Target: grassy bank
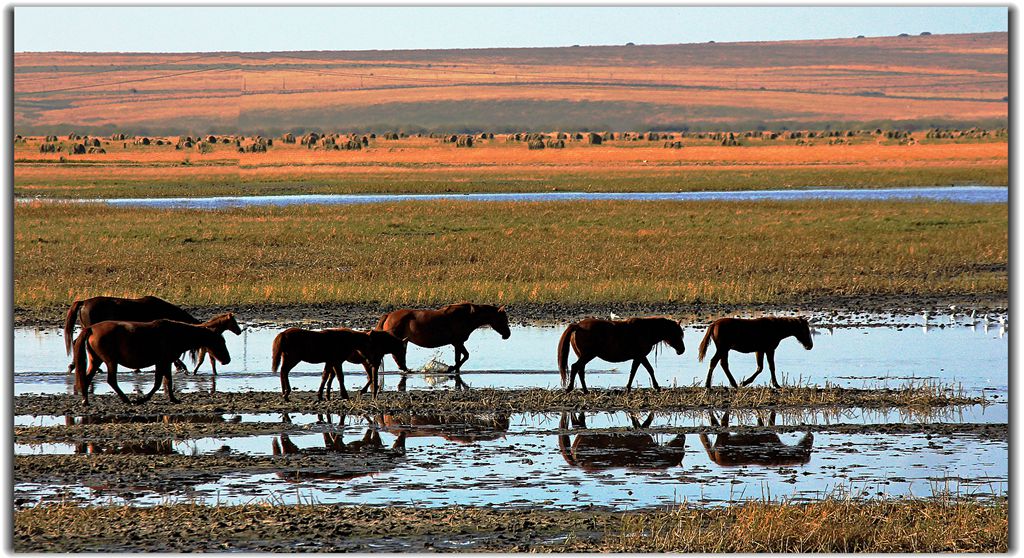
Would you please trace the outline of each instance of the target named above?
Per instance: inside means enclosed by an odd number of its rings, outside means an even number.
[[[15,168],[14,196],[56,198],[191,197],[242,195],[341,194],[368,193],[436,193],[577,191],[584,192],[654,192],[824,188],[875,188],[962,185],[985,185],[1004,186],[1008,185],[1008,166],[1001,163],[963,166],[812,166],[800,167],[700,168],[604,169],[599,172],[575,169],[530,170],[435,168],[413,168],[390,167],[369,170],[326,166],[312,169],[299,166],[290,168],[256,167],[247,169],[178,167],[151,168],[65,165],[49,164]]]
[[[955,293],[1005,295],[1007,287],[1008,206],[924,202],[615,202],[517,203],[419,202],[360,206],[265,208],[217,211],[163,210],[49,203],[15,205],[15,305],[24,308],[59,308],[78,298],[103,294],[125,296],[153,294],[190,306],[268,303],[333,303],[434,304],[462,300],[498,303],[514,302],[656,301],[743,303],[799,301],[808,297],[883,294],[933,295]]]
[[[591,389],[586,396],[577,390],[567,395],[560,390],[540,389],[510,390],[481,388],[448,391],[416,390],[405,392],[390,391],[376,400],[351,394],[351,398],[317,402],[315,392],[308,390],[296,391],[286,403],[276,391],[229,394],[187,393],[179,394],[183,404],[172,404],[158,396],[146,405],[154,412],[194,413],[309,412],[314,410],[329,413],[352,414],[407,412],[485,413],[500,409],[504,412],[555,412],[573,410],[611,411],[657,409],[661,411],[689,411],[713,408],[747,409],[775,408],[781,410],[870,408],[875,409],[903,409],[912,414],[927,414],[941,408],[985,403],[984,397],[970,396],[949,386],[927,383],[920,383],[886,389],[858,389],[834,387],[800,386],[779,388],[749,387],[737,390],[717,387],[708,393],[703,386],[667,388],[661,390],[637,389],[626,395],[622,390]],[[138,407],[123,403],[114,395],[98,395],[91,398],[89,409],[80,405],[80,398],[61,395],[22,395],[14,402],[17,414],[45,414],[118,413],[131,412]],[[389,381],[388,390],[394,389]]]
[[[337,551],[433,551],[437,550],[599,552],[1006,552],[1008,548],[1008,501],[986,502],[941,498],[932,500],[857,501],[831,500],[807,504],[753,502],[719,509],[687,509],[637,512],[502,510],[478,507],[371,507],[332,505],[271,506],[261,504],[207,507],[187,504],[138,508],[113,506],[82,508],[69,505],[52,505],[17,511],[14,515],[14,548],[15,552],[90,551]]]

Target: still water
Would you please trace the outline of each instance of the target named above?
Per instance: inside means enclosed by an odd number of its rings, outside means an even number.
[[[73,443],[15,444],[16,455],[66,454],[177,455],[208,461],[236,458],[242,464],[231,471],[160,481],[161,470],[145,481],[15,482],[15,500],[22,505],[68,495],[93,503],[151,505],[169,501],[230,504],[263,501],[285,504],[314,502],[380,505],[476,505],[630,509],[678,504],[721,505],[743,499],[780,498],[811,500],[841,493],[860,498],[933,495],[945,491],[976,497],[1007,494],[1007,439],[970,433],[950,434],[809,431],[774,432],[765,428],[732,432],[686,432],[690,426],[706,427],[724,419],[724,411],[712,410],[705,413],[551,413],[491,415],[447,421],[439,417],[398,416],[276,415],[281,433],[238,437],[174,439],[144,443]],[[751,411],[735,414],[728,425],[774,424],[773,417]],[[319,465],[293,459],[322,458]],[[264,459],[263,466],[248,466],[257,458]],[[246,419],[224,416],[232,422]]]
[[[256,206],[323,205],[338,205],[417,201],[454,200],[485,202],[535,202],[621,200],[646,201],[747,201],[774,200],[908,200],[917,199],[966,203],[1008,203],[1008,191],[1006,187],[972,186],[952,187],[891,188],[877,189],[823,189],[671,192],[549,192],[442,194],[340,194],[206,197],[184,198],[116,198],[88,201],[120,206],[141,207],[208,209]]]
[[[900,387],[910,382],[931,381],[961,387],[970,394],[1005,400],[1008,393],[1008,335],[1004,326],[954,324],[937,327],[925,324],[922,318],[908,318],[919,322],[880,327],[855,326],[816,329],[813,349],[807,352],[793,338],[782,341],[776,355],[780,381],[796,384],[834,385],[855,388]],[[473,333],[466,345],[471,357],[463,368],[462,380],[471,386],[497,388],[560,387],[555,353],[562,328],[552,327],[515,326],[508,341],[486,327]],[[271,345],[280,328],[244,327],[242,335],[224,334],[232,359],[229,365],[218,365],[218,376],[212,378],[208,361],[197,375],[175,374],[176,391],[279,391],[280,379],[271,372]],[[14,335],[15,394],[72,393],[73,379],[65,371],[70,360],[65,353],[63,334],[56,328],[15,328]],[[685,354],[676,356],[675,351],[664,347],[650,359],[662,386],[686,386],[703,383],[709,363],[696,361],[697,346],[706,329],[699,326],[684,328]],[[624,388],[630,363],[609,363],[597,359],[587,366],[589,388]],[[438,368],[438,362],[454,363],[452,348],[424,349],[410,344],[406,361],[410,369]],[[289,374],[293,389],[309,392],[318,388],[322,365],[302,363]],[[409,377],[407,389],[451,389],[455,383],[449,376],[418,374]],[[152,386],[153,374],[119,370],[119,380],[126,391],[147,391]],[[747,377],[756,367],[753,355],[733,354],[730,360],[734,375]],[[360,388],[365,381],[361,366],[346,364],[346,386]],[[385,360],[386,388],[395,389],[397,368],[389,358]],[[112,392],[100,374],[95,382],[97,394]],[[649,377],[642,371],[636,375],[641,387],[649,387]],[[727,382],[719,368],[712,381],[720,386]],[[757,379],[757,385],[771,381],[767,370]]]

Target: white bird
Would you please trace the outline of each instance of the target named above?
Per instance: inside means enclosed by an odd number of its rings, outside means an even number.
[[[621,319],[620,316],[619,316],[613,312],[609,312],[611,313],[609,315],[611,320],[617,320]]]
[[[930,315],[927,309],[923,313],[923,317],[925,322],[927,323],[929,319]]]

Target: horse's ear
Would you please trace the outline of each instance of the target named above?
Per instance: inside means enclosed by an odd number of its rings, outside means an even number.
[[[506,310],[506,306],[504,305],[502,305],[498,307],[497,311],[500,313],[505,312]]]

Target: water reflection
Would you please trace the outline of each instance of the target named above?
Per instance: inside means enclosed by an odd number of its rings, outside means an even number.
[[[504,438],[510,427],[510,416],[507,412],[494,414],[461,416],[441,415],[380,414],[375,420],[377,424],[388,431],[409,437],[437,437],[457,443],[470,444],[480,441],[492,441]]]
[[[571,434],[563,433],[558,434],[558,444],[561,455],[569,465],[590,472],[619,468],[658,470],[680,465],[684,457],[685,435],[680,434],[664,445],[659,445],[651,434],[640,432],[612,433],[592,433],[586,432],[585,412],[577,413],[563,412],[560,419],[559,427],[563,432],[569,429],[570,420],[575,434],[575,440],[570,440]],[[631,412],[629,417],[634,429],[648,429],[655,418],[652,412],[642,424]]]
[[[78,416],[70,414],[65,414],[65,426],[104,424],[152,424],[159,423],[170,424],[177,423],[208,424],[239,423],[243,418],[239,415],[226,416],[222,414],[176,414],[154,415],[90,415]]]
[[[79,454],[134,455],[173,455],[178,454],[174,447],[174,441],[170,439],[135,442],[107,442],[103,443],[95,442],[81,442],[75,443],[74,453]]]
[[[713,445],[705,432],[698,436],[710,460],[723,467],[750,465],[769,466],[779,466],[802,465],[808,463],[813,449],[814,438],[812,432],[807,432],[796,445],[788,445],[782,442],[777,433],[769,431],[763,432],[725,432],[717,434]],[[716,419],[714,411],[708,410],[710,426],[729,427],[729,409],[724,412],[720,421]],[[768,426],[775,426],[776,418],[775,411],[770,411]],[[766,426],[760,414],[757,418],[757,426]]]
[[[271,450],[273,456],[335,456],[340,458],[330,464],[336,470],[324,471],[322,467],[304,470],[287,470],[277,472],[277,476],[289,482],[300,482],[311,479],[315,480],[346,481],[366,476],[371,476],[395,469],[404,460],[406,452],[406,434],[400,433],[390,448],[383,443],[378,429],[368,426],[362,437],[346,443],[344,437],[346,415],[340,414],[337,421],[338,428],[334,431],[322,433],[323,442],[322,447],[316,446],[302,448],[293,442],[287,432],[273,438]],[[318,421],[327,424],[335,424],[330,412],[323,415],[318,414]],[[290,422],[286,413],[284,422]]]

